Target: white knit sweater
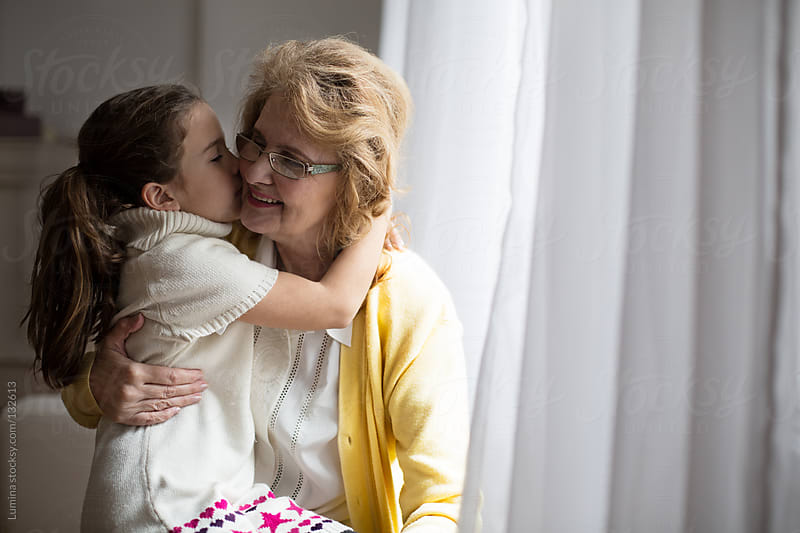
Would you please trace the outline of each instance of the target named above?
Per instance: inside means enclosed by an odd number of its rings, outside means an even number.
[[[141,312],[147,318],[144,328],[127,339],[127,352],[140,361],[164,365],[203,369],[209,387],[200,403],[184,408],[179,415],[162,424],[149,427],[122,426],[101,418],[97,433],[94,458],[83,511],[82,531],[166,531],[192,517],[208,503],[224,498],[233,503],[253,488],[253,429],[250,403],[253,338],[253,327],[235,320],[265,296],[277,278],[277,271],[250,260],[229,243],[219,239],[231,230],[230,225],[216,223],[185,212],[161,212],[139,207],[122,213],[110,220],[128,245],[128,259],[123,268],[118,299],[119,317]]]

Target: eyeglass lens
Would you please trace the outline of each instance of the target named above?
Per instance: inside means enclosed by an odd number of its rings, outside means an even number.
[[[291,178],[298,179],[305,177],[305,168],[303,164],[297,161],[288,158],[279,154],[271,153],[269,155],[272,168],[281,175]]]
[[[305,166],[301,163],[276,153],[268,153],[268,156],[271,168],[276,172],[286,177],[294,179],[300,179],[305,177]],[[237,150],[241,158],[253,162],[257,161],[261,154],[265,153],[261,147],[254,141],[240,134],[236,139]]]

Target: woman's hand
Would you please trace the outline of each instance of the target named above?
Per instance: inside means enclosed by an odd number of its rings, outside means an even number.
[[[89,379],[90,389],[104,416],[118,423],[137,426],[161,423],[178,413],[181,408],[201,401],[201,392],[207,388],[201,370],[164,367],[134,362],[128,358],[125,348],[125,341],[130,334],[140,329],[145,321],[142,314],[121,319],[98,345]]]

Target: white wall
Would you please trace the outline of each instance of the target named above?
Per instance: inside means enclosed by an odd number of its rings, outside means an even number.
[[[95,106],[113,94],[142,85],[167,82],[183,82],[197,87],[217,111],[227,134],[232,134],[239,100],[252,57],[270,42],[343,34],[377,52],[382,3],[372,0],[298,0],[291,2],[252,0],[234,2],[177,0],[166,2],[143,0],[135,2],[80,0],[61,2],[54,0],[0,0],[0,86],[24,87],[29,96],[29,111],[41,115],[48,130],[55,136],[74,137],[85,119]]]
[[[84,120],[97,104],[114,94],[142,85],[191,78],[193,30],[192,5],[190,0],[159,2],[152,0],[107,3],[88,0],[61,2],[49,0],[29,0],[25,2],[3,0],[0,4],[0,86],[23,87],[28,95],[30,113],[41,115],[48,130],[57,136],[74,137]]]
[[[89,113],[103,100],[116,93],[144,85],[167,82],[181,82],[197,86],[217,111],[230,140],[233,134],[238,102],[251,60],[268,42],[343,34],[376,52],[379,39],[381,1],[372,0],[297,0],[289,2],[247,0],[234,2],[177,0],[166,2],[150,0],[105,2],[86,0],[0,0],[0,87],[24,88],[28,94],[28,112],[42,116],[48,138],[67,138],[67,142],[0,140],[0,354],[1,382],[16,381],[20,397],[35,389],[27,369],[34,358],[18,325],[28,299],[27,281],[37,242],[35,207],[39,185],[44,176],[73,165],[74,151],[68,140],[74,138]],[[20,425],[20,441],[25,441],[25,454],[20,461],[20,492],[20,519],[10,531],[76,531],[84,480],[65,479],[40,458],[50,453],[35,443],[36,434]],[[73,510],[68,516],[44,512],[35,514],[31,494],[36,482],[54,483],[69,489],[61,506]],[[60,427],[45,426],[44,442],[50,436],[70,446]],[[0,498],[6,503],[9,483],[0,483]],[[0,437],[8,443],[8,423],[0,424]],[[4,461],[0,476],[7,480],[8,467]]]
[[[197,86],[218,113],[230,141],[233,137],[238,105],[253,56],[271,42],[343,34],[376,52],[380,30],[381,3],[373,0],[298,0],[291,2],[252,0],[234,2],[175,0],[168,2],[145,0],[136,2],[77,0],[66,2],[51,0],[0,0],[0,87],[24,88],[28,96],[28,112],[41,116],[48,138],[73,139],[90,112],[102,101],[112,95],[138,86],[166,82],[181,82]],[[0,293],[4,297],[0,326],[0,365],[25,366],[33,359],[18,323],[27,304],[29,268],[36,248],[35,215],[36,193],[44,176],[66,168],[71,150],[49,144],[0,142],[0,205],[7,207],[0,211],[0,276]],[[45,152],[59,157],[30,157]]]
[[[377,0],[295,0],[291,2],[272,0],[257,0],[237,1],[233,10],[228,4],[212,0],[203,0],[200,5],[199,21],[200,33],[203,37],[199,53],[198,76],[202,93],[216,111],[230,139],[235,126],[239,102],[252,58],[270,42],[279,42],[291,39],[307,39],[335,35],[344,35],[377,54],[381,19],[381,2]]]

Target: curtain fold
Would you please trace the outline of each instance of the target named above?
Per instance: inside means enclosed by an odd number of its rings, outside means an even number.
[[[414,98],[415,109],[400,168],[402,193],[395,199],[395,211],[406,213],[410,220],[409,245],[423,256],[448,283],[464,324],[465,348],[470,376],[476,376],[490,311],[494,281],[497,277],[503,229],[511,202],[510,187],[516,102],[519,83],[522,30],[522,4],[510,3],[502,9],[489,9],[481,3],[397,1],[384,3],[384,20],[382,26],[381,54],[388,63],[404,75]],[[530,175],[535,174],[539,162],[530,159]],[[469,384],[472,397],[475,385],[474,378]]]
[[[413,245],[431,260],[453,292],[469,332],[467,340],[475,393],[472,437],[460,530],[500,532],[746,532],[795,533],[800,530],[800,407],[798,216],[800,113],[797,103],[800,74],[800,8],[787,0],[600,0],[596,2],[508,0],[489,7],[474,0],[423,2],[385,0],[384,15],[403,12],[397,27],[385,17],[383,50],[409,82],[417,107],[404,173],[411,192],[399,202],[415,224]]]
[[[800,531],[800,419],[800,306],[800,263],[798,256],[800,249],[800,184],[797,179],[800,166],[800,53],[800,8],[796,2],[782,1],[771,22],[773,27],[784,32],[778,43],[780,84],[773,90],[776,119],[778,126],[775,142],[777,146],[775,166],[779,179],[775,204],[778,233],[772,253],[775,262],[776,282],[772,292],[776,314],[774,326],[773,354],[770,378],[773,384],[771,396],[771,432],[768,437],[771,451],[766,491],[768,532],[773,533]]]
[[[702,35],[700,2],[659,3],[645,2],[640,5],[637,56],[625,74],[634,80],[628,97],[635,101],[635,132],[632,138],[630,208],[626,218],[625,277],[618,353],[613,458],[608,525],[609,530],[636,530],[654,527],[655,518],[660,516],[658,531],[682,531],[684,525],[692,412],[693,369],[696,310],[698,230],[701,226],[698,205],[700,170],[699,140],[701,120]]]
[[[632,154],[636,101],[631,96],[634,78],[623,75],[636,60],[639,27],[637,2],[610,1],[590,3],[552,3],[548,60],[543,152],[539,183],[527,320],[520,323],[526,333],[514,460],[508,531],[601,531],[607,519],[615,411],[616,372],[626,268],[625,242],[631,192]],[[596,21],[581,27],[579,40],[562,38],[582,19]],[[547,383],[543,398],[529,383]],[[535,487],[533,502],[529,498],[531,486]]]

